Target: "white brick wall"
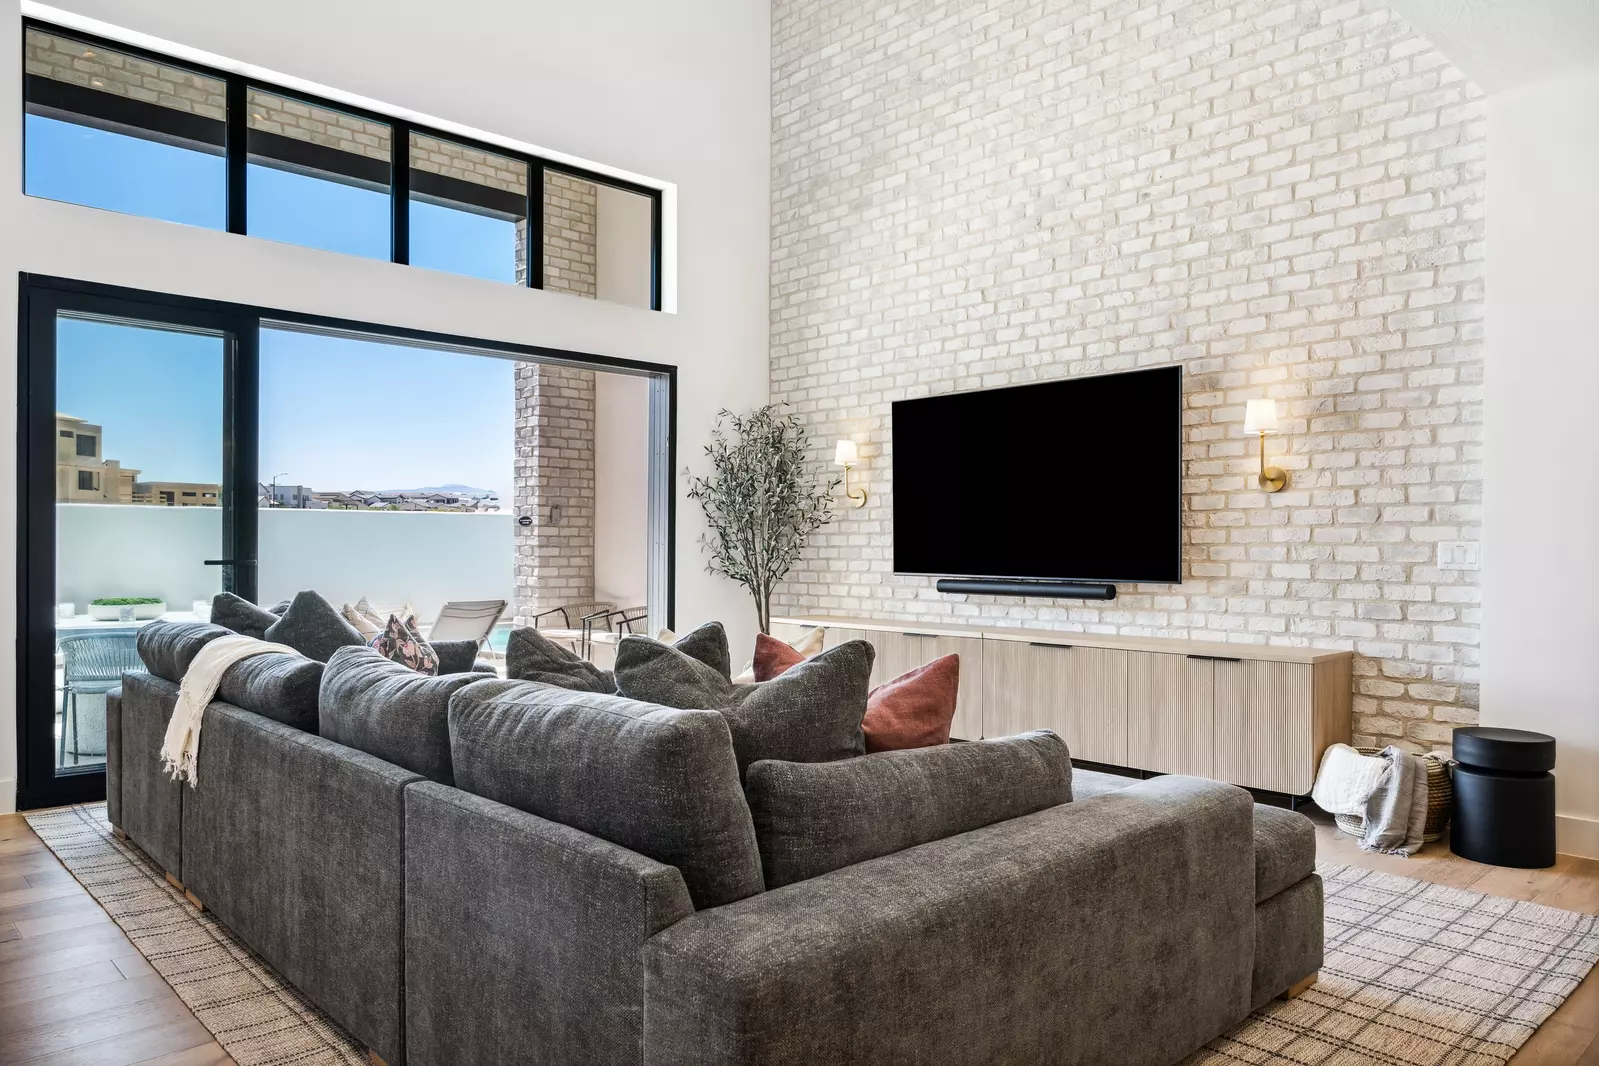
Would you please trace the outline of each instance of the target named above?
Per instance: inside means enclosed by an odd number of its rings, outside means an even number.
[[[1434,568],[1436,541],[1479,539],[1485,121],[1480,93],[1378,0],[1012,0],[993,2],[774,0],[772,392],[807,418],[821,463],[841,435],[860,440],[872,501],[822,534],[778,596],[781,609],[929,620],[976,616],[1029,626],[1354,648],[1357,741],[1443,747],[1451,725],[1477,720],[1477,575]],[[926,578],[895,577],[891,565],[889,403],[899,398],[1177,362],[1186,364],[1185,584],[1125,587],[1114,605],[939,596]],[[1255,443],[1241,432],[1244,400],[1264,394],[1278,398],[1290,436],[1271,441],[1293,483],[1274,497],[1254,489]],[[951,506],[982,507],[980,486],[955,486]]]

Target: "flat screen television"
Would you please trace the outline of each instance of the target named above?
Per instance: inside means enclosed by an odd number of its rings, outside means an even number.
[[[1169,367],[903,400],[892,404],[893,546],[896,573],[961,577],[1174,583],[1181,582],[1181,462],[1182,370]]]

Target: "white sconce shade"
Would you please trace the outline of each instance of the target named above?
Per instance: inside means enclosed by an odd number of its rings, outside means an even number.
[[[856,441],[846,439],[837,441],[834,460],[836,466],[846,467],[856,465],[859,460],[858,449]]]
[[[1252,399],[1247,401],[1244,428],[1246,433],[1275,433],[1278,429],[1278,418],[1276,401],[1269,399]]]

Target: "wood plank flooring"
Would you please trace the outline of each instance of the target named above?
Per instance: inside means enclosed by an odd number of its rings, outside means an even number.
[[[96,904],[16,814],[0,816],[0,1066],[232,1066],[232,1061]],[[1411,860],[1364,853],[1327,818],[1317,816],[1318,854],[1323,861],[1380,870],[1466,889],[1588,913],[1599,913],[1599,862],[1563,856],[1550,870],[1522,871],[1479,865],[1450,854],[1446,842],[1429,845]],[[1599,974],[1591,975],[1512,1060],[1512,1066],[1599,1066]]]
[[[233,1062],[160,976],[142,958],[109,917],[32,832],[20,815],[0,815],[0,1066],[232,1066]]]

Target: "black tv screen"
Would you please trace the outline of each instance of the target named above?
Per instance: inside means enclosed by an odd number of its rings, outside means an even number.
[[[1181,366],[903,400],[892,404],[893,544],[896,573],[1002,578],[1171,583],[1181,582]]]

